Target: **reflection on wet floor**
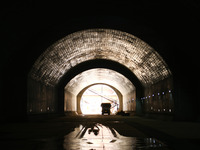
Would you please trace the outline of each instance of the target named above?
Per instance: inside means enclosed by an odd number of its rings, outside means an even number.
[[[74,131],[68,134],[64,137],[64,141],[63,146],[65,150],[123,150],[146,149],[168,149],[166,145],[163,143],[154,138],[149,138],[131,137],[123,136],[118,133],[114,128],[98,123],[86,123],[88,124],[83,124],[78,127],[75,128]]]

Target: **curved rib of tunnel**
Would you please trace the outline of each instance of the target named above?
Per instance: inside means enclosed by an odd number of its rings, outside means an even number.
[[[80,112],[80,94],[85,88],[95,84],[105,84],[110,86],[121,94],[121,110],[142,113],[173,113],[174,109],[174,106],[172,94],[173,85],[172,80],[172,73],[160,55],[151,47],[146,43],[134,36],[127,33],[115,30],[103,29],[93,29],[77,32],[69,35],[50,46],[36,61],[29,73],[28,80],[28,104],[27,108],[29,114],[34,113],[47,113]]]

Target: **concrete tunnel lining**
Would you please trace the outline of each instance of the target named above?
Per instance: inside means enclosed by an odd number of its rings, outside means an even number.
[[[121,96],[120,101],[120,109],[121,111],[123,107],[126,111],[126,107],[122,105],[127,103],[127,101],[131,99],[136,99],[136,89],[132,82],[127,78],[121,74],[113,70],[109,69],[99,68],[95,68],[97,69],[92,69],[85,71],[81,73],[76,76],[71,80],[68,83],[65,87],[65,100],[64,104],[65,108],[64,107],[65,111],[78,111],[80,114],[79,101],[80,100],[79,93],[86,87],[88,87],[95,84],[104,84],[109,86],[119,92]]]
[[[77,95],[81,90],[87,86],[97,83],[101,83],[110,85],[118,89],[122,93],[126,93],[135,90],[135,86],[133,85],[131,81],[121,74],[113,70],[100,68],[95,68],[97,69],[91,69],[83,72],[74,77],[65,87],[65,91],[66,90]]]
[[[130,34],[121,31],[108,29],[90,29],[87,30],[76,32],[65,37],[52,45],[37,59],[29,73],[28,78],[28,100],[27,107],[28,113],[55,112],[64,112],[64,86],[77,74],[70,74],[71,70],[79,68],[83,64],[92,66],[84,66],[89,69],[98,68],[105,68],[117,71],[126,76],[126,75],[114,67],[116,67],[121,65],[127,70],[131,72],[131,78],[137,78],[135,81],[139,83],[136,84],[131,80],[138,90],[138,86],[147,89],[143,95],[141,90],[140,95],[137,99],[141,98],[147,94],[152,94],[157,91],[157,87],[165,85],[164,81],[172,77],[172,73],[163,59],[152,47],[138,38]],[[124,110],[135,111],[135,103],[130,102],[136,93],[132,92],[127,99],[127,103],[123,103]],[[125,88],[119,87],[121,83],[111,80],[105,82],[112,82],[112,87],[117,86],[125,96],[127,92],[123,92]],[[104,62],[104,65],[109,67],[100,66],[98,67],[93,66],[92,62]],[[71,95],[71,99],[75,99],[77,91],[81,91],[81,86],[76,86],[78,90]],[[96,70],[93,74],[98,72],[101,78],[105,77],[100,73],[102,69]],[[76,107],[71,105],[69,111],[76,111]],[[62,79],[69,75],[70,76],[70,80]],[[105,65],[109,61],[112,65]],[[80,73],[86,70],[82,70],[81,72],[75,71]],[[153,89],[149,90],[152,85]],[[70,90],[75,90],[72,87]]]
[[[115,30],[107,29],[90,29],[88,30],[80,31],[69,35],[53,44],[37,59],[30,72],[29,75],[31,78],[39,82],[42,82],[47,85],[54,86],[59,83],[59,81],[65,73],[75,66],[83,62],[94,59],[105,59],[114,61],[118,62],[122,64],[128,68],[136,75],[139,80],[144,86],[148,86],[167,78],[171,76],[171,72],[165,62],[159,54],[150,46],[144,42],[140,39],[132,35],[125,32]]]

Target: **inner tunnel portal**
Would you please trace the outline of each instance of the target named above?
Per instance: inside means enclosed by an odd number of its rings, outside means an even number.
[[[82,114],[81,107],[81,100],[84,93],[91,87],[98,86],[96,85],[101,85],[105,87],[109,87],[109,90],[111,90],[115,92],[117,97],[115,98],[119,99],[118,111],[124,110],[128,110],[127,103],[128,100],[132,99],[132,100],[136,99],[136,89],[135,87],[130,80],[121,74],[115,71],[110,69],[100,68],[94,68],[96,69],[91,69],[83,72],[79,74],[69,81],[67,85],[65,87],[65,103],[64,101],[65,112],[72,112],[74,111],[78,113],[78,114]],[[98,95],[99,92],[94,92],[93,90],[93,94],[100,96],[101,100],[102,98],[106,99],[105,96],[101,96],[101,94]],[[131,107],[134,107],[134,108],[131,109],[135,109],[135,105]],[[107,100],[111,100],[109,99],[107,98]],[[102,92],[104,91],[99,91]]]
[[[80,106],[82,114],[86,115],[89,114],[102,114],[102,109],[101,107],[102,103],[108,103],[111,105],[110,112],[112,114],[116,114],[118,111],[121,104],[119,103],[119,99],[117,94],[114,89],[106,85],[101,84],[97,84],[91,86],[86,89],[81,97],[80,104]]]

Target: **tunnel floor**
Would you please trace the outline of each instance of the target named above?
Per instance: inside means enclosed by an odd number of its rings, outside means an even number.
[[[131,116],[110,116],[93,115],[89,116],[78,116],[46,117],[39,117],[37,116],[29,118],[29,120],[25,122],[11,123],[0,123],[0,141],[1,147],[4,147],[9,150],[13,149],[18,150],[79,150],[114,150],[121,149],[125,150],[144,149],[153,149],[157,150],[162,149],[183,149],[187,148],[191,149],[200,147],[199,143],[200,139],[199,129],[200,127],[198,123],[170,122],[172,121],[161,121]],[[191,132],[183,131],[190,126]]]

